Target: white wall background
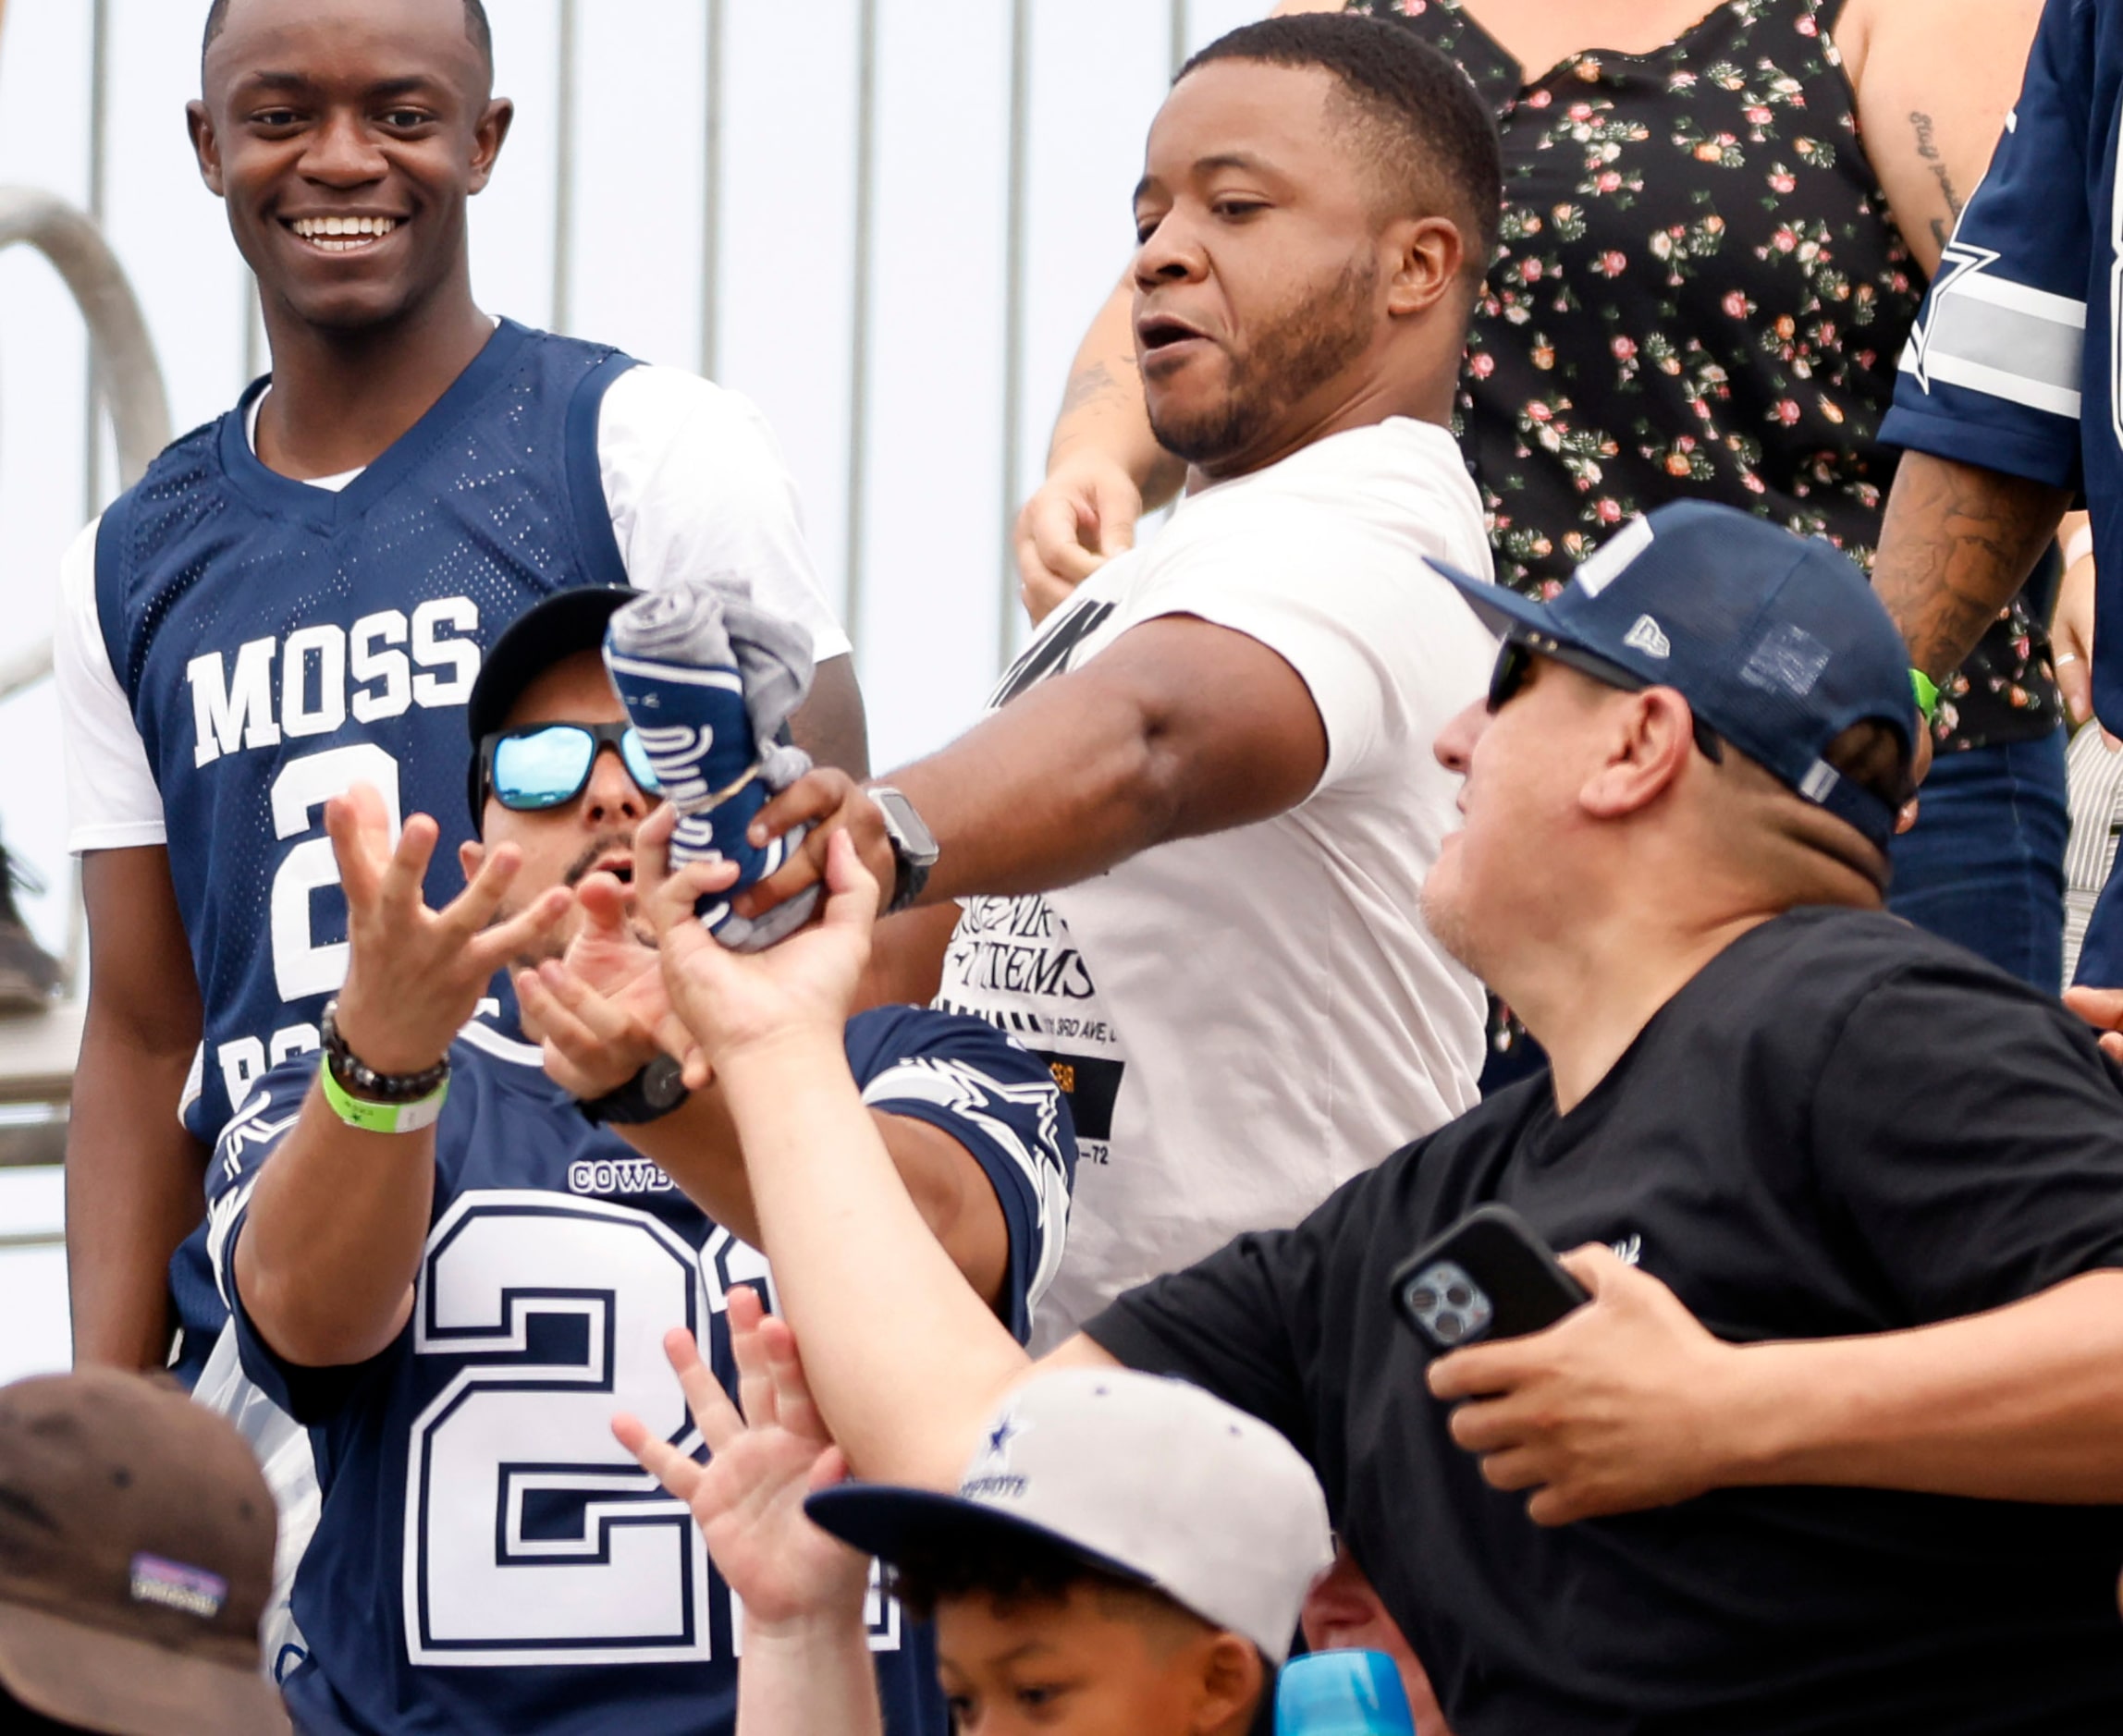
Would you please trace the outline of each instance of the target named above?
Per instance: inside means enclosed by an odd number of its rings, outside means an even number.
[[[936,747],[970,723],[1020,626],[1004,532],[1015,503],[1036,481],[1074,345],[1126,259],[1143,134],[1177,55],[1269,9],[1267,0],[492,0],[499,88],[518,107],[497,181],[472,209],[475,291],[488,310],[620,345],[646,360],[703,370],[756,398],[778,432],[801,487],[817,561],[853,630],[880,768]],[[146,308],[179,432],[217,415],[263,364],[243,265],[194,169],[184,130],[207,0],[8,0],[0,43],[0,182],[41,186],[98,213]],[[0,255],[0,663],[50,633],[60,553],[116,487],[108,438],[89,433],[85,338],[63,288],[41,258],[22,248]],[[65,947],[68,864],[57,712],[49,683],[0,705],[0,839],[50,887],[22,903],[45,945]]]
[[[489,310],[619,344],[647,360],[706,370],[762,404],[798,476],[819,566],[847,608],[881,766],[939,745],[973,718],[1017,622],[1003,540],[1009,507],[1036,479],[1074,343],[1128,253],[1130,189],[1174,53],[1268,10],[1263,0],[492,0],[500,88],[519,108],[497,182],[473,207],[475,289]],[[215,200],[199,185],[183,130],[183,103],[195,92],[202,0],[106,0],[102,189],[92,189],[95,0],[9,0],[0,43],[0,177],[95,203],[146,307],[180,431],[218,414],[262,361],[248,324],[247,280]],[[49,631],[59,553],[116,483],[107,455],[92,498],[85,459],[85,343],[57,279],[33,252],[0,254],[0,657]],[[56,711],[48,687],[0,707],[0,837],[50,882],[66,874]],[[874,43],[868,256],[857,261],[865,14]],[[1021,251],[1011,262],[1012,92],[1023,31]],[[57,946],[64,915],[55,889],[29,902],[31,924]],[[574,149],[561,161],[562,67],[571,69]],[[864,368],[853,368],[859,291],[868,312]],[[1023,337],[1014,368],[1007,341],[1013,286]],[[708,185],[711,126],[721,173]]]

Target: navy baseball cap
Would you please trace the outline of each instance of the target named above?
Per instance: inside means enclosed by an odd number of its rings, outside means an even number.
[[[1684,696],[1699,719],[1800,795],[1851,825],[1883,850],[1893,837],[1897,814],[1890,803],[1837,772],[1823,757],[1839,734],[1859,722],[1874,721],[1895,732],[1909,756],[1920,727],[1905,642],[1858,567],[1825,540],[1799,535],[1733,507],[1687,501],[1665,506],[1623,528],[1577,568],[1571,581],[1552,600],[1537,601],[1432,559],[1427,563],[1456,585],[1492,629],[1539,648],[1540,638],[1600,657],[1651,685],[1672,687]]]

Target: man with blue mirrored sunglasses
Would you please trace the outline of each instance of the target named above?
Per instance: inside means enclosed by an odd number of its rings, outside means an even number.
[[[268,1073],[226,1133],[209,1172],[210,1257],[246,1375],[318,1443],[317,1524],[294,1582],[292,1610],[305,1646],[283,1683],[303,1730],[378,1736],[416,1723],[480,1736],[607,1728],[622,1718],[635,1736],[728,1736],[734,1717],[737,1635],[755,1648],[773,1636],[711,1569],[699,1533],[609,1432],[621,1410],[681,1455],[701,1446],[673,1373],[738,1385],[727,1311],[736,1287],[772,1291],[741,1155],[717,1085],[690,1093],[657,1045],[661,973],[632,912],[633,837],[658,800],[644,780],[598,648],[609,616],[633,593],[618,589],[560,593],[518,618],[491,651],[468,706],[476,837],[459,849],[467,890],[437,911],[421,894],[440,827],[414,814],[395,839],[373,789],[331,802],[326,818],[350,903],[347,984],[324,1019],[325,1057],[301,1057]],[[1045,1064],[981,1021],[894,1006],[847,1021],[844,1055],[916,1205],[957,1270],[1021,1341],[1060,1256],[1075,1147],[1067,1108]],[[947,1723],[927,1636],[874,1592],[847,1613],[893,1731],[942,1736]],[[467,1022],[497,967],[514,967],[522,1014]]]

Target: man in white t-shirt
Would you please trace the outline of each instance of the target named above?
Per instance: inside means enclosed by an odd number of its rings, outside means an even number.
[[[1293,1224],[1343,1180],[1473,1105],[1480,1055],[1482,992],[1424,928],[1417,895],[1456,810],[1427,744],[1483,687],[1494,642],[1423,557],[1480,568],[1486,544],[1479,501],[1447,426],[1467,314],[1492,243],[1500,178],[1492,124],[1457,69],[1404,32],[1365,18],[1309,17],[1244,27],[1189,62],[1153,126],[1135,203],[1135,332],[1148,410],[1161,443],[1191,464],[1193,491],[1154,542],[1101,568],[1003,678],[989,718],[951,747],[865,790],[842,774],[816,773],[768,806],[764,830],[821,819],[801,857],[738,903],[755,911],[817,878],[829,831],[849,826],[896,910],[932,904],[880,931],[879,995],[940,987],[939,1004],[988,1016],[1047,1056],[1072,1099],[1082,1157],[1064,1265],[1037,1327],[1050,1344],[1121,1290],[1207,1253],[1243,1229]]]
[[[77,1358],[125,1366],[161,1365],[170,1349],[171,1301],[189,1333],[182,1371],[196,1372],[222,1312],[205,1270],[165,1269],[202,1215],[204,1150],[268,1068],[317,1044],[320,1009],[345,970],[345,917],[321,807],[355,780],[463,830],[461,708],[493,635],[552,590],[735,572],[812,634],[819,676],[794,733],[820,762],[865,770],[863,716],[845,638],[818,592],[784,463],[754,407],[705,381],[486,316],[471,298],[465,210],[491,174],[513,111],[492,96],[491,35],[479,0],[216,0],[207,18],[202,98],[189,112],[201,168],[259,283],[274,371],[230,414],[174,444],[67,556],[57,649],[74,850],[82,856],[92,951],[91,994],[67,1154],[69,1272]]]

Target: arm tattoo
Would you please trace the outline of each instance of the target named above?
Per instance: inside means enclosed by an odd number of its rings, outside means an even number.
[[[1072,375],[1068,383],[1060,414],[1064,417],[1091,404],[1116,401],[1123,396],[1124,389],[1107,362],[1100,360]],[[1131,357],[1127,365],[1132,369],[1135,364]]]
[[[1957,193],[1943,154],[1937,146],[1933,117],[1921,112],[1910,112],[1908,119],[1914,130],[1918,155],[1927,165],[1944,197],[1951,219],[1957,222],[1965,203]],[[1954,222],[1934,217],[1930,224],[1933,236],[1943,249],[1951,236]]]
[[[1986,630],[2019,590],[2070,503],[2069,490],[1912,451],[1904,458],[1893,487],[1873,573],[1874,588],[1908,642],[1913,665],[1942,682],[1959,667]]]

